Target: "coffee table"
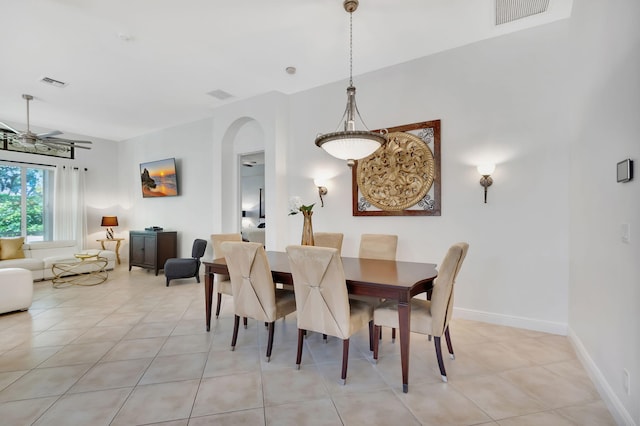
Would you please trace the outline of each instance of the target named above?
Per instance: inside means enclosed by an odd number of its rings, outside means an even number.
[[[52,268],[52,272],[54,276],[52,279],[52,286],[55,288],[67,287],[72,285],[91,286],[103,283],[108,277],[108,273],[106,270],[108,263],[108,258],[101,257],[97,254],[90,254],[80,253],[74,255],[75,259],[68,259],[53,263]]]

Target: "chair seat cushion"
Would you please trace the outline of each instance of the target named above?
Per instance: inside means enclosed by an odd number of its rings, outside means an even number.
[[[170,277],[180,278],[193,277],[197,273],[198,263],[197,259],[189,258],[174,258],[166,260],[164,267],[165,276]]]
[[[217,292],[220,293],[227,295],[232,295],[232,291],[231,282],[230,280],[224,280],[220,281],[216,281],[217,288]]]
[[[431,302],[423,299],[411,298],[411,331],[423,334],[429,334],[433,335],[431,309]],[[394,300],[387,300],[379,305],[374,311],[374,324],[392,328],[399,328],[398,312],[397,307],[398,303]]]

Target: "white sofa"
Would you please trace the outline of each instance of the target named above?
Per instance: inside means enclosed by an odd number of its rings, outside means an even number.
[[[3,313],[21,310],[26,310],[32,305],[33,290],[32,277],[29,270],[18,268],[6,268],[0,270],[0,314]]]
[[[32,275],[33,281],[42,280],[48,280],[53,278],[52,265],[57,262],[81,262],[73,255],[80,253],[96,254],[107,259],[107,270],[111,270],[115,267],[116,256],[115,252],[108,250],[86,249],[79,249],[74,240],[63,240],[59,241],[50,241],[26,243],[22,246],[25,258],[18,259],[0,260],[0,269],[9,268],[21,268],[29,270]],[[84,269],[78,268],[77,273],[90,272],[91,268]]]
[[[265,228],[249,227],[245,227],[247,228],[243,228],[241,232],[243,239],[252,242],[258,242],[265,245]]]

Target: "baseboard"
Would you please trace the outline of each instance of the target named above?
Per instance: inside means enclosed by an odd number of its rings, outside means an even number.
[[[453,317],[489,323],[514,327],[531,330],[561,335],[567,335],[567,323],[562,323],[535,319],[510,315],[507,315],[454,307]]]
[[[604,376],[593,360],[580,340],[569,326],[568,333],[568,337],[574,348],[578,357],[597,389],[601,397],[607,406],[617,424],[631,426],[637,426],[631,416],[606,380]]]

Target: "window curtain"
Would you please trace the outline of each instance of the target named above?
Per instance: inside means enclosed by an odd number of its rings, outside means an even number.
[[[86,172],[84,168],[75,168],[71,166],[57,166],[55,172],[54,205],[54,225],[53,234],[54,240],[75,240],[78,248],[85,248],[87,231],[85,200],[85,176]]]

